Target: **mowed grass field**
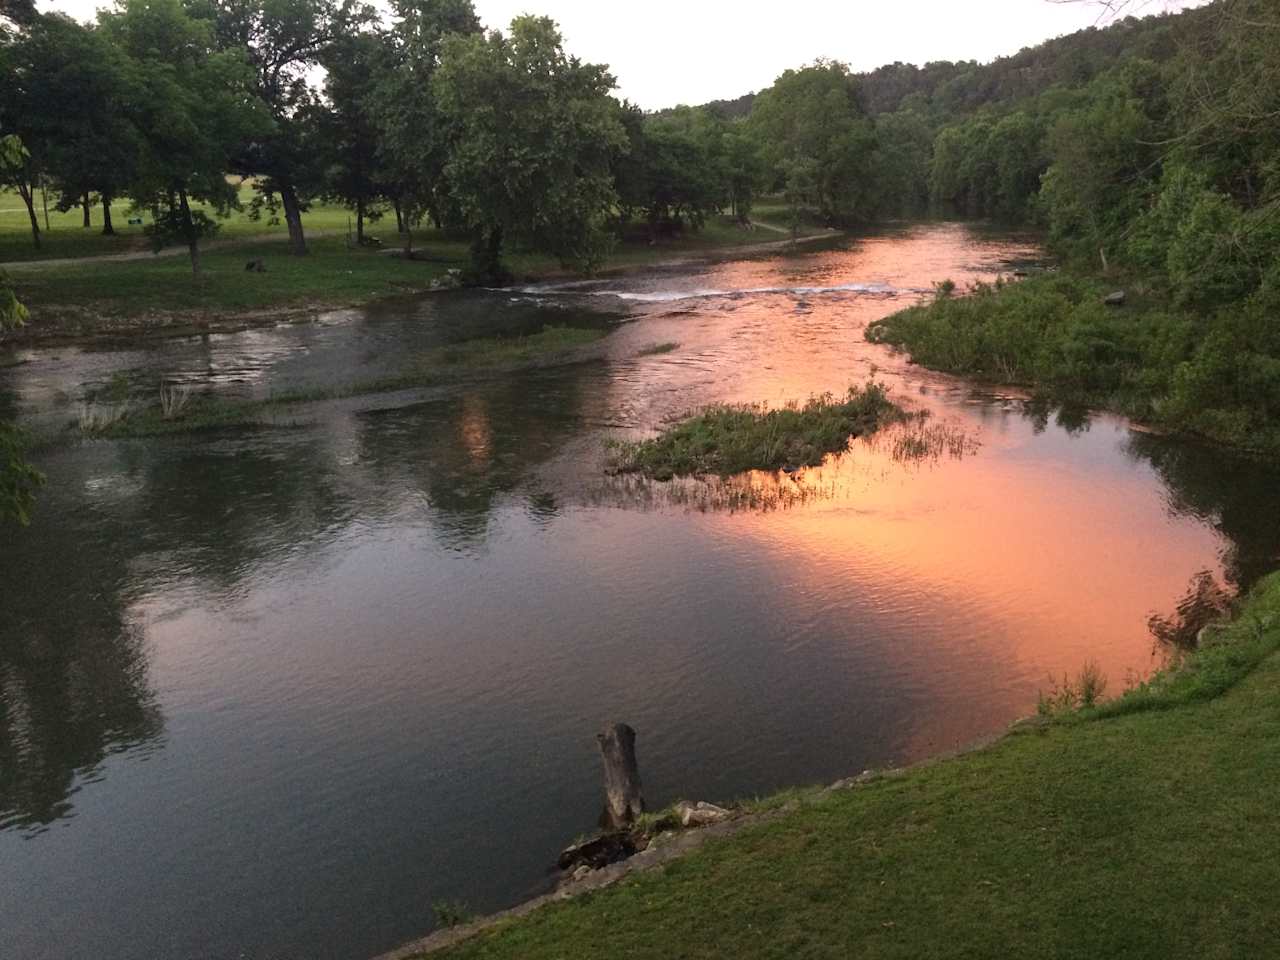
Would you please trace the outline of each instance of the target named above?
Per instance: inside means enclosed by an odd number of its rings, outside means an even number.
[[[38,260],[98,256],[151,250],[144,232],[145,225],[129,225],[130,216],[141,216],[147,224],[152,220],[149,213],[131,213],[131,202],[126,198],[112,204],[112,218],[116,236],[102,236],[102,208],[95,202],[91,207],[91,225],[89,229],[82,228],[83,214],[78,206],[64,213],[56,210],[57,195],[51,192],[48,198],[48,228],[46,232],[41,192],[36,192],[36,210],[41,232],[42,249],[36,249],[32,241],[29,218],[24,203],[13,189],[0,189],[0,264]],[[273,225],[265,214],[260,220],[251,220],[247,208],[254,195],[252,182],[237,180],[239,199],[245,209],[219,221],[220,227],[216,240],[237,240],[269,235],[288,236],[283,220]],[[354,232],[354,215],[339,205],[315,204],[303,218],[308,230],[346,234],[349,218]],[[380,222],[369,224],[369,232],[393,243],[396,237],[394,215],[390,214]]]

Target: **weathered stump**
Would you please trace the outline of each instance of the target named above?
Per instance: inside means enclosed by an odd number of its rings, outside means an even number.
[[[635,755],[635,732],[629,725],[614,723],[596,736],[604,763],[606,803],[601,820],[603,828],[616,830],[629,826],[644,810],[642,788]]]

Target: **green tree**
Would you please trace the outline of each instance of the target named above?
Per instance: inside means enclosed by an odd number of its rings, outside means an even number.
[[[473,268],[479,277],[500,278],[503,245],[512,240],[555,254],[564,262],[588,269],[601,263],[611,241],[604,222],[617,205],[610,160],[625,143],[616,103],[609,95],[615,81],[603,66],[584,63],[565,54],[556,25],[547,18],[519,17],[512,22],[509,33],[448,37],[432,85],[447,146],[444,178],[450,198],[473,240]]]
[[[859,104],[856,79],[844,64],[820,60],[809,67],[784,72],[771,87],[756,97],[750,118],[750,125],[760,142],[776,184],[805,182],[812,193],[804,199],[814,204],[828,221],[848,222],[867,217],[872,211],[872,158],[875,145],[874,128]],[[794,174],[801,166],[810,172],[798,180]]]
[[[45,172],[61,196],[57,207],[62,211],[78,205],[84,208],[84,224],[89,227],[90,194],[97,194],[103,206],[103,233],[112,234],[111,205],[135,173],[141,145],[138,133],[129,119],[130,98],[127,57],[102,32],[89,28],[57,13],[37,17],[9,51],[17,81],[9,90],[25,104],[21,122],[23,141],[40,143]],[[34,224],[34,210],[28,207]]]
[[[876,149],[872,164],[875,174],[877,206],[880,211],[898,214],[919,213],[926,208],[929,198],[929,177],[933,151],[934,134],[926,118],[913,109],[903,109],[877,118],[875,123]]]
[[[335,41],[324,54],[323,61],[326,70],[325,91],[328,109],[320,111],[318,122],[321,153],[326,160],[325,195],[346,205],[356,213],[356,242],[363,245],[366,217],[380,214],[375,204],[384,190],[379,163],[380,132],[373,110],[373,99],[379,71],[389,62],[385,38],[377,33],[356,33]]]
[[[413,227],[428,216],[438,224],[456,225],[458,218],[443,187],[443,173],[447,154],[445,137],[431,85],[447,36],[479,34],[480,24],[470,0],[391,0],[393,23],[387,37],[387,46],[374,89],[370,92],[369,106],[379,134],[378,156],[385,187],[396,210],[397,220],[408,253],[412,249]]]
[[[277,198],[289,231],[291,253],[304,256],[307,250],[302,217],[311,197],[323,192],[324,168],[315,146],[318,133],[315,94],[308,81],[309,72],[321,65],[327,50],[336,42],[351,35],[374,19],[373,9],[355,0],[268,0],[264,3],[247,0],[186,0],[190,16],[210,24],[216,48],[248,59],[254,93],[268,106],[274,123],[243,142],[233,159],[235,172],[255,176],[255,188],[260,192],[253,211],[276,212]]]
[[[43,482],[43,476],[27,463],[23,455],[25,445],[23,435],[13,423],[0,419],[0,523],[15,520],[24,525],[29,522],[30,512],[34,504],[35,492]],[[27,320],[27,312],[19,301],[6,276],[0,271],[0,331],[22,325]],[[12,158],[19,148],[15,138],[10,136],[0,139],[0,159]]]
[[[126,0],[117,11],[102,15],[101,27],[133,59],[129,116],[141,136],[142,152],[128,191],[136,204],[153,210],[152,238],[158,246],[177,241],[187,244],[194,276],[200,274],[199,242],[217,230],[217,222],[195,204],[204,203],[217,215],[225,215],[238,204],[237,192],[226,178],[236,146],[271,129],[271,120],[253,90],[251,71],[241,54],[215,49],[210,24],[190,18],[177,0]]]
[[[1157,132],[1125,78],[1114,73],[1092,83],[1088,104],[1058,115],[1048,134],[1048,153],[1051,163],[1042,180],[1040,203],[1049,225],[1052,240],[1062,248],[1080,255],[1096,254],[1104,270],[1109,266],[1108,250],[1121,243],[1132,220],[1140,211],[1151,180],[1158,172]]]

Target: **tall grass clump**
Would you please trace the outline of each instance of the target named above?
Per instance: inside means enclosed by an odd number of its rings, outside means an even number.
[[[660,481],[679,476],[717,475],[723,477],[751,470],[774,470],[818,465],[826,455],[846,449],[851,438],[872,433],[886,422],[903,416],[883,386],[873,381],[862,388],[851,388],[842,398],[827,394],[773,409],[763,404],[715,405],[663,431],[659,436],[638,443],[613,443],[613,467],[619,472],[637,472]]]

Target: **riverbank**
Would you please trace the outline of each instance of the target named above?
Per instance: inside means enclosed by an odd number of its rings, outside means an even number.
[[[282,242],[254,237],[241,242],[213,244],[202,256],[202,277],[194,280],[186,256],[137,256],[128,253],[128,259],[68,259],[56,265],[1,264],[32,315],[28,325],[0,336],[0,344],[66,339],[224,332],[309,318],[326,311],[348,308],[452,286],[449,273],[467,266],[467,245],[429,231],[415,241],[413,259],[402,257],[400,249],[352,248],[343,236],[325,235],[312,238],[308,257],[289,257]],[[732,255],[752,255],[784,249],[793,243],[777,228],[758,223],[759,229],[747,230],[728,218],[715,218],[701,231],[658,243],[630,242],[620,245],[600,275],[608,276]],[[525,283],[575,276],[549,257],[518,252],[508,258],[513,274]],[[840,235],[815,228],[804,230],[798,242],[810,243]],[[263,263],[263,272],[245,270],[253,260]]]
[[[1185,432],[1259,455],[1280,452],[1280,343],[1273,319],[1280,291],[1265,288],[1243,302],[1218,305],[1172,301],[1157,278],[1109,276],[1064,272],[1041,274],[1018,282],[979,286],[963,295],[941,284],[934,301],[901,311],[868,326],[867,339],[905,350],[915,363],[967,377],[1030,388],[1055,401],[1110,410],[1168,432]]]
[[[1230,624],[1210,632],[1201,649],[1172,670],[1097,708],[1023,724],[990,747],[890,775],[875,775],[789,797],[795,811],[766,819],[607,888],[487,925],[480,923],[394,955],[419,957],[429,945],[433,956],[551,958],[608,951],[631,957],[923,957],[928,956],[1183,957],[1264,955],[1280,932],[1270,893],[1280,878],[1280,815],[1273,800],[1280,769],[1280,578],[1279,573],[1259,582]]]

